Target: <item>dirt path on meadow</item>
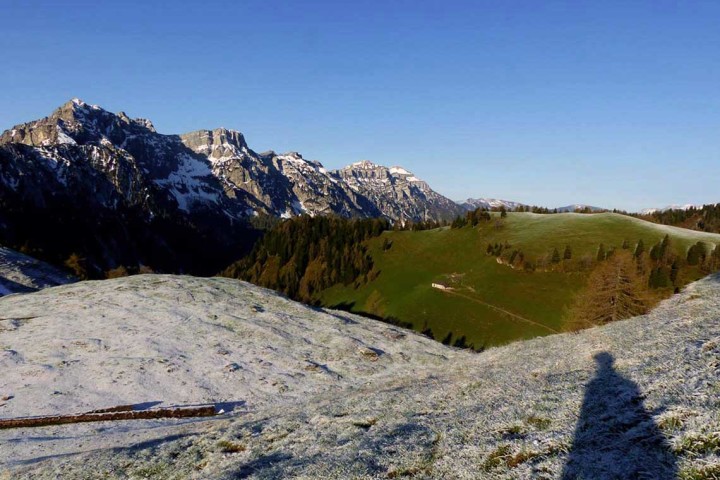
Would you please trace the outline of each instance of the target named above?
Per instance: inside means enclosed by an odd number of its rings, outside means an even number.
[[[543,328],[553,333],[560,333],[560,332],[547,326],[516,314],[491,304],[464,294],[451,290],[441,290],[445,293],[457,296],[482,305],[497,311],[517,320]]]

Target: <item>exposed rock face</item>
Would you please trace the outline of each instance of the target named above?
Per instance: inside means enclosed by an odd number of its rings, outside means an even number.
[[[295,206],[295,214],[308,213],[312,215],[325,214],[336,214],[347,217],[380,217],[382,213],[372,201],[365,196],[359,194],[326,170],[320,162],[305,160],[297,151],[279,155],[272,152],[268,152],[262,156],[271,161],[275,168],[287,178],[291,185],[293,195],[296,200]]]
[[[372,201],[383,214],[389,218],[400,221],[413,220],[434,220],[453,217],[462,212],[461,208],[452,201],[432,190],[427,183],[421,180],[402,167],[386,167],[367,161],[362,161],[333,172],[354,191],[365,196]]]

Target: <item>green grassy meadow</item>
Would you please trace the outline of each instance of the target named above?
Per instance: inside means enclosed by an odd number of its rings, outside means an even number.
[[[497,263],[496,257],[486,254],[487,243],[509,243],[511,249],[519,249],[531,260],[551,253],[554,247],[562,254],[566,245],[571,246],[574,263],[583,256],[595,258],[599,244],[620,249],[624,240],[629,240],[631,250],[641,238],[647,251],[669,233],[675,251],[684,256],[690,246],[698,241],[720,244],[720,236],[660,225],[617,214],[555,214],[509,213],[499,229],[494,222],[481,222],[478,226],[458,229],[443,228],[424,231],[390,231],[368,241],[369,253],[379,274],[375,279],[356,288],[352,285],[337,285],[322,292],[320,299],[324,306],[341,306],[355,312],[396,319],[411,324],[415,330],[431,329],[436,339],[441,340],[451,331],[454,339],[464,335],[468,344],[491,346],[553,333],[562,329],[565,310],[577,292],[585,286],[586,272],[541,271],[527,272]],[[442,291],[431,287],[432,282],[441,282],[454,286],[452,291]],[[699,272],[687,271],[688,281],[698,278]],[[387,251],[382,248],[386,238],[393,243]]]

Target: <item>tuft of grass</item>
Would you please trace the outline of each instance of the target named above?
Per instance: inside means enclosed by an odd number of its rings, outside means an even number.
[[[513,454],[510,445],[505,444],[498,447],[490,453],[482,465],[483,470],[487,472],[502,467],[512,469],[528,461],[541,457],[549,457],[568,452],[570,447],[564,443],[557,444],[549,444],[542,451],[534,450],[522,450]]]
[[[482,467],[485,471],[489,471],[497,468],[505,464],[506,464],[506,459],[511,455],[511,449],[509,445],[501,445],[494,450],[488,455],[487,459],[483,462]]]
[[[387,478],[393,479],[394,478],[408,477],[412,477],[424,472],[425,469],[418,467],[410,467],[408,468],[403,468],[395,470],[392,470],[387,473]]]
[[[684,421],[682,417],[673,415],[671,416],[667,416],[663,418],[658,422],[658,426],[661,430],[666,432],[670,432],[678,430],[683,427]]]
[[[678,476],[680,480],[720,480],[720,464],[713,464],[700,467],[692,467],[686,468],[680,471]]]
[[[368,430],[377,423],[377,419],[375,418],[368,418],[370,419],[357,420],[352,422],[352,425],[361,428],[365,430]]]
[[[157,478],[167,473],[169,465],[161,463],[156,463],[151,465],[143,466],[133,471],[133,473],[141,478]]]
[[[543,453],[532,450],[523,450],[512,456],[506,460],[506,464],[508,468],[514,468],[523,463],[540,456]]]
[[[691,456],[697,456],[715,453],[715,454],[720,453],[720,432],[713,432],[709,433],[688,435],[682,438],[674,448],[676,454]]]
[[[220,440],[217,444],[220,449],[221,453],[238,453],[246,451],[246,446],[240,443],[227,440]]]
[[[542,452],[531,450],[522,450],[514,454],[511,453],[511,449],[509,445],[502,445],[492,452],[490,454],[482,466],[485,471],[489,471],[503,466],[512,469],[534,458],[541,456]]]
[[[534,415],[530,415],[526,420],[526,423],[531,426],[538,430],[543,431],[548,429],[551,423],[552,423],[550,419],[539,417]]]
[[[517,424],[512,425],[501,428],[498,432],[503,438],[509,438],[507,437],[513,438],[525,435],[527,432],[524,426]]]

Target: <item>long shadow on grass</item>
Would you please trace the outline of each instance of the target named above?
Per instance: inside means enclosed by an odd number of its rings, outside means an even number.
[[[612,355],[606,352],[596,354],[597,369],[595,377],[587,384],[579,418],[574,435],[573,444],[561,478],[565,480],[583,479],[650,478],[658,480],[675,479],[677,474],[676,460],[663,435],[650,414],[644,407],[642,394],[635,383],[619,374],[614,368]]]

